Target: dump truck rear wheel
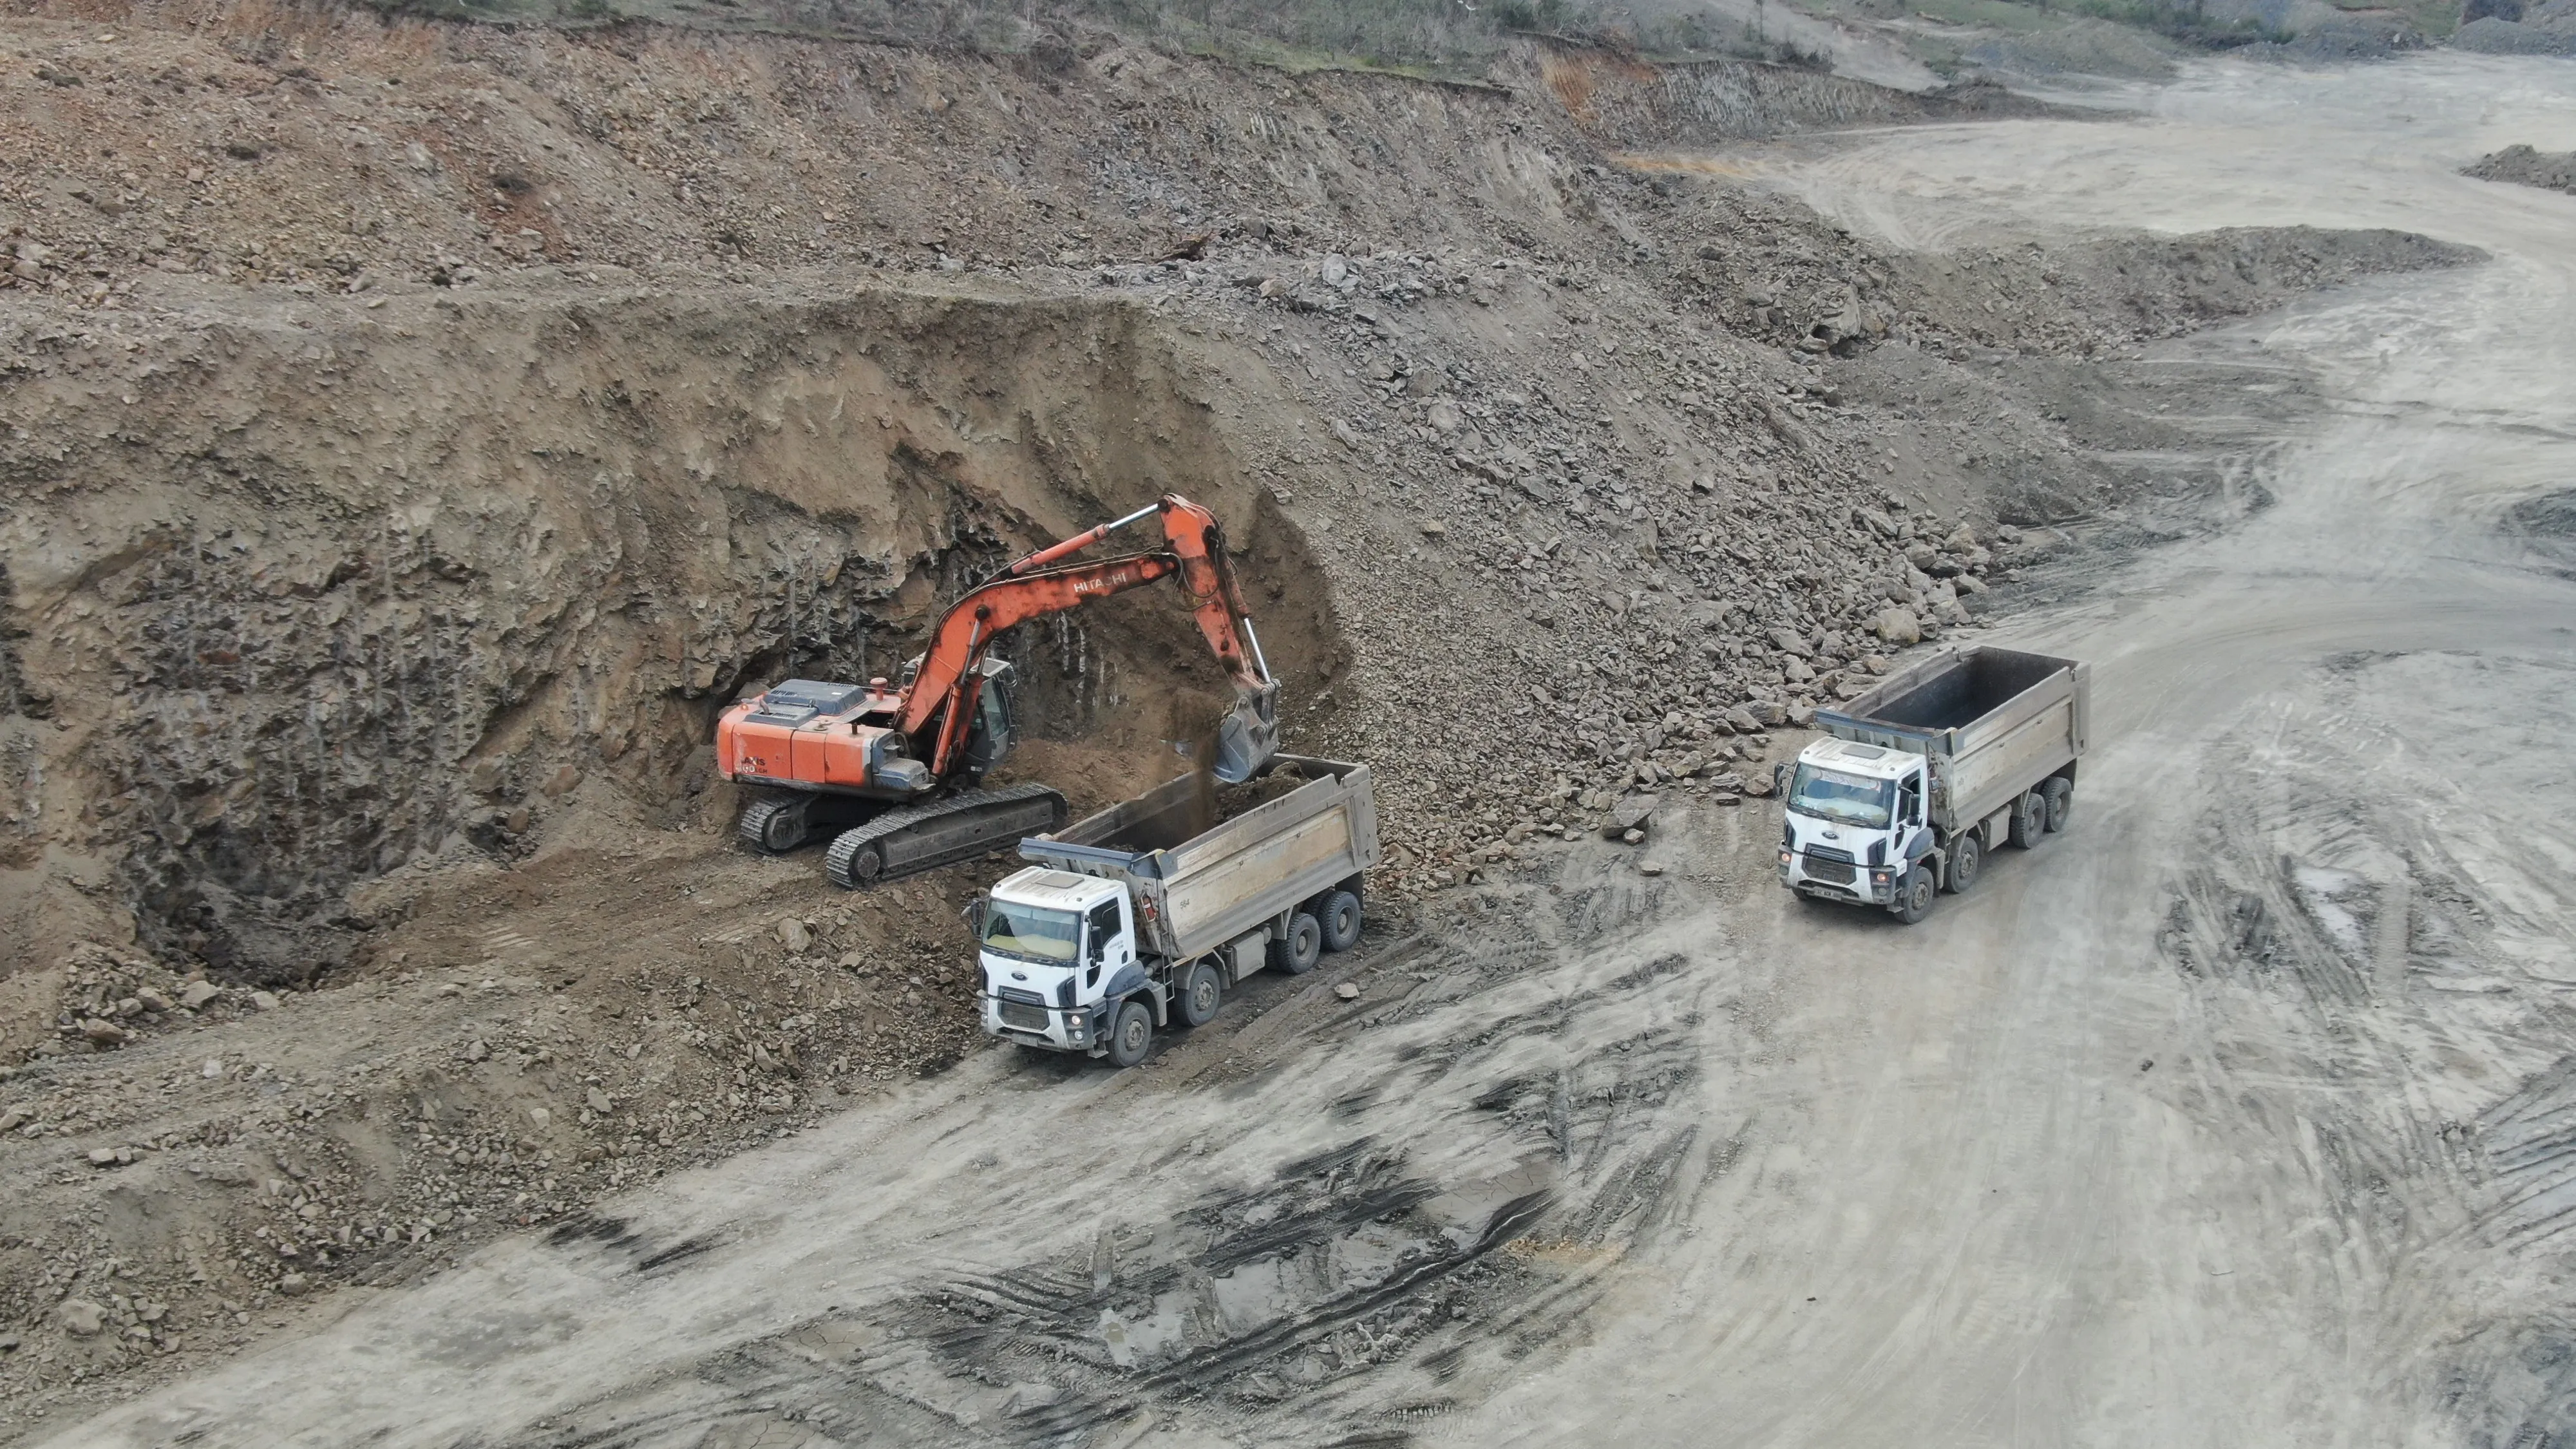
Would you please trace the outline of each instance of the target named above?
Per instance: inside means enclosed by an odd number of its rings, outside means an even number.
[[[1936,886],[1933,873],[1928,867],[1917,864],[1900,883],[1898,895],[1892,910],[1899,920],[1909,925],[1920,922],[1932,912],[1936,896]]]
[[[1108,1060],[1116,1067],[1125,1068],[1137,1065],[1146,1058],[1152,1042],[1153,1028],[1151,1012],[1143,1002],[1131,999],[1121,1004],[1116,1013],[1107,1049]]]
[[[1270,947],[1272,963],[1291,975],[1304,974],[1314,969],[1320,958],[1322,943],[1322,927],[1314,915],[1301,911],[1292,916],[1284,939],[1273,942]]]
[[[2045,830],[2052,833],[2063,831],[2066,827],[2071,813],[2071,782],[2061,777],[2055,777],[2046,782],[2042,791],[2046,806]]]
[[[2015,802],[2010,819],[2008,837],[2010,844],[2021,849],[2035,848],[2046,827],[2047,805],[2040,792],[2033,790],[2026,793]]]
[[[1319,916],[1322,932],[1322,946],[1325,951],[1337,953],[1347,951],[1359,942],[1363,921],[1363,910],[1359,896],[1347,890],[1336,890],[1325,898]]]
[[[1179,996],[1179,1013],[1184,1024],[1197,1028],[1215,1017],[1222,1000],[1222,984],[1213,965],[1202,962],[1191,970],[1184,979]]]

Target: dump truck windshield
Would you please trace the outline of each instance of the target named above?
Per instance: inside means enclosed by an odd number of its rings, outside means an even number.
[[[1802,764],[1797,771],[1787,807],[1792,811],[1864,828],[1883,829],[1891,822],[1895,782],[1836,772]]]
[[[1049,963],[1071,963],[1075,958],[1081,923],[1079,915],[1071,912],[993,901],[987,909],[983,938],[985,949],[1016,958]]]

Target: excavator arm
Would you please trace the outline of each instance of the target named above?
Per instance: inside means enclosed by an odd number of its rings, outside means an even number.
[[[938,732],[925,761],[934,775],[945,778],[963,746],[983,677],[980,662],[996,635],[1023,622],[1072,609],[1177,574],[1189,594],[1198,628],[1235,685],[1238,703],[1221,726],[1213,768],[1220,778],[1235,782],[1252,777],[1277,749],[1276,682],[1270,678],[1226,553],[1221,529],[1208,510],[1176,495],[1167,495],[1155,505],[1028,555],[968,593],[943,615],[910,688],[896,727],[916,741],[936,718]],[[1062,560],[1153,514],[1161,517],[1165,549],[1069,566]]]

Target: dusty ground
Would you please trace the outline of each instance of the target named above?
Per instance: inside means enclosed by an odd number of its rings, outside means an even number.
[[[0,131],[45,158],[8,183],[18,281],[0,297],[9,579],[10,1032],[1,1429],[22,1436],[258,1341],[358,1313],[305,1347],[301,1387],[175,1391],[257,1442],[316,1403],[439,1436],[418,1381],[336,1366],[371,1343],[474,1392],[445,1398],[455,1432],[697,1444],[868,1427],[906,1439],[1288,1425],[1315,1441],[1404,1410],[1426,1433],[1634,1318],[1627,1255],[1696,1239],[1670,1187],[1804,1139],[1698,1125],[1866,1046],[1831,973],[1893,948],[1865,923],[1775,919],[1757,781],[1811,704],[1859,689],[1913,636],[1960,632],[1997,603],[2109,657],[2086,621],[2197,575],[2102,572],[2146,543],[2233,538],[2341,506],[2299,463],[2361,388],[2300,347],[2170,339],[2383,271],[2496,275],[2465,242],[2529,265],[2529,237],[2448,213],[2141,211],[2059,196],[2046,220],[1924,207],[1896,175],[1987,144],[1978,125],[1819,153],[1712,145],[1839,120],[2030,112],[1987,95],[1922,102],[1806,74],[1709,65],[1653,76],[1528,50],[1483,89],[1251,71],[1105,48],[1061,72],[806,41],[471,31],[234,12],[9,21]],[[1138,1074],[976,1051],[956,911],[987,866],[854,898],[823,887],[817,862],[737,856],[701,744],[713,708],[760,678],[883,670],[973,570],[1170,487],[1214,504],[1233,532],[1297,717],[1291,744],[1378,764],[1392,850],[1356,1013],[1305,982],[1271,982]],[[1043,736],[1014,766],[1096,804],[1165,770],[1173,694],[1214,682],[1164,601],[1140,598],[1015,642]],[[2026,119],[1995,135],[2154,165],[2160,129]],[[1614,800],[1665,801],[1647,863],[1593,831]],[[2408,307],[2420,280],[2329,293],[2345,311]],[[1058,1171],[1071,1119],[1114,1144]],[[2523,541],[2567,532],[2546,505],[2512,515]],[[2116,712],[2171,684],[2104,678]],[[2144,908],[2100,889],[2106,941]],[[1743,179],[1770,168],[1839,220]],[[1924,1034],[1968,1008],[1928,983]],[[2208,234],[2173,242],[2090,230],[2141,223]]]

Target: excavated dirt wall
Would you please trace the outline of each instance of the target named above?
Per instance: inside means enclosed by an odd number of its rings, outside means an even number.
[[[476,850],[521,856],[564,828],[562,797],[586,773],[611,778],[661,824],[687,820],[708,785],[711,715],[741,684],[788,675],[891,673],[967,579],[1027,547],[1174,490],[1203,500],[1223,517],[1255,587],[1308,570],[1296,535],[1242,482],[1200,394],[1129,305],[975,294],[596,291],[539,297],[490,294],[253,309],[184,327],[168,311],[78,336],[24,314],[1,323],[36,367],[1,396],[0,475],[23,501],[0,524],[14,607],[10,933],[21,963],[60,955],[66,916],[265,985],[308,977],[345,956],[355,926],[343,897],[356,880]],[[1176,604],[1155,591],[1017,640],[1034,730],[1069,738],[1119,716],[1150,736],[1175,685],[1223,686]],[[1281,588],[1270,635],[1277,665],[1311,678],[1332,670],[1335,629],[1320,587]],[[83,895],[68,859],[114,869],[114,889]]]

